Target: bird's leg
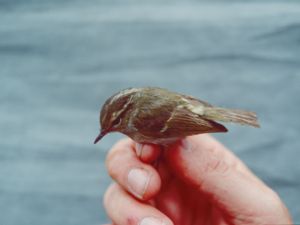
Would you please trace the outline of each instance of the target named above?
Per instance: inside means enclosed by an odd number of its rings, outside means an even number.
[[[158,170],[159,166],[159,165],[161,162],[163,158],[164,145],[163,147],[163,145],[159,145],[159,146],[161,150],[158,156],[154,161],[152,164],[154,168]]]

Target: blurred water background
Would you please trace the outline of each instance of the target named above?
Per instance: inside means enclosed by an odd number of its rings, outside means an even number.
[[[121,135],[115,134],[108,136],[97,146],[92,143],[98,131],[98,111],[105,98],[122,88],[140,86],[159,86],[200,97],[214,104],[230,107],[250,109],[258,112],[262,126],[260,130],[230,125],[230,133],[215,135],[243,159],[256,174],[279,193],[291,212],[296,222],[300,223],[300,170],[299,159],[300,107],[299,103],[300,89],[300,1],[281,1],[264,0],[260,1],[225,1],[167,0],[163,1],[127,0],[87,0],[83,1],[75,0],[0,0],[0,225],[96,225],[107,221],[102,204],[102,196],[110,181],[104,166],[105,153]]]

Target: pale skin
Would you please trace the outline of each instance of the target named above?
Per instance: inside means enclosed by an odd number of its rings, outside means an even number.
[[[104,206],[113,225],[225,225],[292,224],[292,220],[286,207],[277,194],[267,186],[248,169],[243,162],[230,151],[208,134],[190,136],[163,149],[155,145],[140,145],[129,139],[120,140],[110,151],[107,157],[106,164],[109,173],[115,182],[107,190],[104,197]]]

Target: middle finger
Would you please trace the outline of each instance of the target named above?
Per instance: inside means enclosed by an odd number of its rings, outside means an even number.
[[[161,186],[161,179],[157,171],[152,166],[141,161],[137,156],[135,146],[131,140],[127,139],[119,142],[112,148],[108,154],[106,161],[106,166],[111,177],[125,189],[139,199],[143,200],[147,200],[153,197],[159,190]]]

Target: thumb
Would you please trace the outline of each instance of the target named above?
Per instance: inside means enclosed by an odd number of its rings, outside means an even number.
[[[192,185],[208,197],[212,204],[213,204],[223,211],[226,218],[230,218],[234,224],[245,224],[246,221],[250,224],[257,224],[262,219],[268,219],[263,222],[274,223],[288,224],[289,220],[289,215],[283,204],[276,193],[269,188],[253,174],[250,171],[236,156],[213,138],[207,134],[188,137],[168,148],[165,152],[168,163],[179,177],[185,182]]]

